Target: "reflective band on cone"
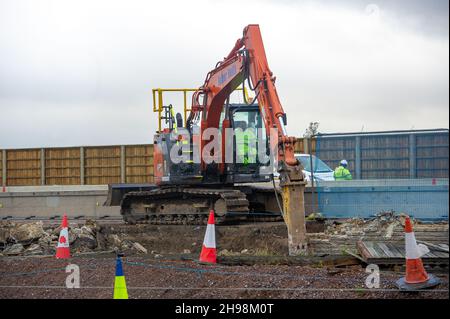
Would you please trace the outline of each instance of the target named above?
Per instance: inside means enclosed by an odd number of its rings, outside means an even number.
[[[65,259],[70,258],[69,240],[67,215],[63,215],[63,220],[61,225],[61,229],[59,237],[58,242],[56,253],[56,258],[61,259]]]
[[[216,249],[215,233],[214,216],[214,212],[215,211],[211,210],[209,215],[208,222],[200,256],[200,262],[215,263],[217,258]]]

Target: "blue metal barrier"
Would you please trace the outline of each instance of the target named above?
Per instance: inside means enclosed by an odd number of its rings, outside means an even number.
[[[317,188],[318,198],[318,207],[320,212],[327,218],[344,218],[355,217],[370,218],[381,212],[392,211],[399,213],[404,213],[422,220],[448,220],[449,212],[449,179],[400,179],[392,180],[360,180],[346,181],[320,182]]]

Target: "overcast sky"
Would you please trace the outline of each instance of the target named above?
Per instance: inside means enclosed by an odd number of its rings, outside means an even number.
[[[247,24],[256,23],[260,25],[270,67],[277,78],[276,84],[284,109],[288,116],[288,132],[301,137],[310,121],[320,121],[319,132],[344,132],[434,128],[449,127],[449,60],[448,1],[362,1],[354,0],[332,1],[248,1],[202,0],[196,1],[28,0],[0,0],[0,148],[151,143],[157,124],[157,117],[151,110],[151,89],[159,87],[197,87],[203,84],[206,73],[229,52]]]

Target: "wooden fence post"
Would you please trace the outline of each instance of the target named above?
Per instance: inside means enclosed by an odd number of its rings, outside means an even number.
[[[120,177],[121,183],[125,183],[126,181],[126,177],[125,172],[126,174],[125,167],[125,147],[126,146],[122,145],[120,147]]]
[[[8,152],[4,149],[3,151],[2,149],[2,186],[6,187],[7,185],[7,158],[6,154]]]
[[[84,147],[80,147],[80,185],[84,185],[85,183],[85,167],[84,158],[85,160],[84,151]]]

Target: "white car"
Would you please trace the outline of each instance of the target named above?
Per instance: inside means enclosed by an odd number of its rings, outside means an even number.
[[[311,159],[312,161],[312,165],[314,169],[313,171],[314,181],[335,181],[334,175],[334,171],[325,163],[316,156],[312,155],[312,160],[310,154],[295,154],[295,156],[301,163],[303,167],[303,172],[305,176],[306,181],[311,182]]]
[[[325,163],[316,156],[312,155],[312,165],[314,169],[313,173],[315,182],[326,181],[335,181],[334,175],[334,171]],[[295,156],[301,163],[303,167],[303,172],[306,180],[310,185],[311,181],[311,159],[310,154],[304,154],[296,153]],[[279,173],[275,171],[274,175],[277,179],[279,177]]]

